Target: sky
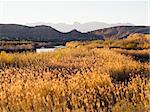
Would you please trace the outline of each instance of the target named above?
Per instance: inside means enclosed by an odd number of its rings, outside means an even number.
[[[103,0],[92,1],[88,0],[88,1],[84,0],[70,1],[62,1],[64,0],[58,1],[59,0],[54,1],[42,0],[43,1],[37,0],[25,0],[16,1],[14,0],[0,0],[0,23],[12,23],[19,24],[34,23],[39,22],[58,23],[62,23],[73,24],[74,22],[78,22],[83,23],[95,21],[97,22],[116,23],[131,23],[137,25],[149,25],[149,19],[150,21],[149,12],[150,8],[149,0],[109,0],[101,1]]]

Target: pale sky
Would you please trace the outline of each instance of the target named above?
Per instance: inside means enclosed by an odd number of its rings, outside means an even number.
[[[86,0],[80,1],[50,1],[37,1],[35,0],[31,1],[25,0],[27,1],[1,0],[0,1],[0,23],[14,23],[19,24],[34,23],[39,22],[60,23],[65,23],[72,24],[73,22],[77,22],[84,23],[93,21],[111,23],[132,23],[136,25],[149,25],[149,21],[150,19],[148,13],[149,15],[149,6],[148,4],[149,0],[122,0],[124,1],[119,0],[117,1],[113,0],[109,0],[101,1],[103,0],[95,1],[84,1]]]

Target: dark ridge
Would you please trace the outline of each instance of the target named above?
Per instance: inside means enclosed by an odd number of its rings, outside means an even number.
[[[135,33],[150,34],[150,26],[117,26],[108,28],[100,29],[94,31],[88,32],[96,35],[102,35],[104,39],[120,39],[125,38],[129,35]]]
[[[52,26],[40,25],[32,27],[23,25],[13,24],[0,24],[0,40],[17,40],[22,41],[20,40],[34,41],[53,42],[64,42],[62,43],[69,41],[81,41],[92,40],[96,40],[115,39],[120,39],[125,38],[129,35],[133,33],[144,33],[142,34],[148,33],[149,35],[150,31],[150,26],[117,26],[108,28],[100,29],[93,31],[85,33],[81,33],[81,32],[75,29],[69,32],[65,33],[63,33],[51,27]]]

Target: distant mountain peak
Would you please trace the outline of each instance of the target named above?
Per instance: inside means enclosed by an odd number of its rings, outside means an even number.
[[[92,22],[80,23],[76,21],[77,22],[72,23],[74,24],[59,23],[54,23],[56,24],[52,23],[43,23],[45,22],[41,23],[43,22],[35,23],[29,23],[26,25],[30,26],[45,25],[50,26],[54,28],[59,31],[63,32],[67,32],[71,31],[75,29],[81,32],[85,32],[83,33],[99,29],[107,28],[117,26],[135,26],[131,23],[121,23],[111,24],[103,22],[99,22],[93,21]]]
[[[73,25],[82,25],[78,22],[74,22]]]

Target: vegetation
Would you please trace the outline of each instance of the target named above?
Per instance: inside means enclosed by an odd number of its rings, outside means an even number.
[[[150,61],[150,49],[138,50],[132,50],[118,49],[114,49],[114,51],[116,51],[122,54],[124,54],[128,56],[128,55],[133,57],[135,59],[139,61],[144,62]]]
[[[114,48],[129,49],[137,50],[140,49],[138,50],[143,49],[149,49],[150,47],[150,34],[132,34],[127,37],[128,38],[117,40],[104,40],[106,41],[100,40],[96,40],[95,42],[95,40],[91,42],[74,42],[70,43],[70,42],[66,44],[69,47],[73,47],[86,45],[87,47],[92,48],[97,47],[97,48],[101,47],[108,48]]]
[[[1,52],[0,55],[0,112],[149,112],[150,108],[150,74],[149,51],[148,47],[143,47],[149,45],[149,35],[142,35],[137,34],[129,36],[127,39],[119,40],[105,40],[107,41],[97,40],[89,42],[69,42],[66,44],[67,48],[63,49],[59,49],[53,52],[47,53],[36,53],[32,52],[16,53],[11,53]],[[134,49],[140,46],[145,50],[140,50],[114,49],[110,49],[111,45],[119,46]],[[142,39],[138,37],[138,36],[142,36]]]
[[[18,53],[8,54],[3,51],[0,55],[0,111],[5,112],[30,111],[41,112],[39,111],[47,112],[51,111],[55,112],[59,111],[68,112],[72,111],[73,112],[91,111],[104,112],[108,111],[117,112],[130,112],[134,111],[139,112],[149,111],[150,107],[150,101],[149,64],[147,63],[142,63],[133,59],[132,57],[122,54],[116,50],[110,50],[106,48],[90,48],[85,45],[73,48],[67,48],[54,51],[56,52],[38,54],[29,52],[23,53]]]

